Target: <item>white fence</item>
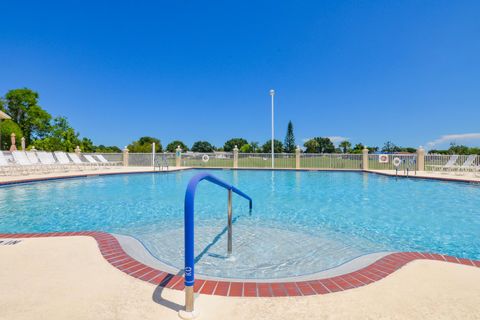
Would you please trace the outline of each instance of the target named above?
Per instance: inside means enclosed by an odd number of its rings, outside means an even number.
[[[233,168],[233,153],[222,152],[220,153],[185,153],[181,155],[181,165],[189,167],[208,167],[229,168]]]
[[[105,158],[106,159],[111,162],[122,162],[123,160],[123,154],[121,153],[82,153],[81,152],[80,157],[84,162],[87,159],[83,158],[83,155],[93,155],[102,154]]]
[[[358,170],[362,170],[362,154],[309,154],[305,153],[300,155],[300,168],[309,168],[316,169],[314,168],[327,169],[339,169]]]
[[[238,160],[238,167],[243,168],[271,168],[272,166],[271,153],[239,153]],[[295,168],[295,154],[275,154],[275,168]]]
[[[300,155],[299,168],[322,169],[341,169],[360,170],[362,162],[362,155],[356,154],[310,154],[302,153]],[[181,165],[191,167],[230,168],[234,168],[234,158],[233,153],[187,153],[182,155]],[[272,168],[271,153],[238,153],[238,168]],[[292,169],[296,168],[296,153],[276,153],[274,161],[275,168],[282,169]]]
[[[407,170],[416,170],[417,166],[417,154],[368,154],[368,168],[371,170],[394,170],[398,169],[400,171]],[[381,161],[381,157],[386,159],[386,163]],[[397,166],[394,164],[398,164]]]
[[[363,154],[318,154],[300,153],[298,160],[296,153],[275,153],[275,169],[329,169],[362,170],[363,166]],[[480,155],[453,155],[427,154],[423,158],[425,171],[456,171],[460,170],[480,172]],[[189,167],[212,168],[235,168],[234,152],[195,153],[188,152],[181,154],[180,166]],[[419,163],[418,154],[368,154],[368,170],[374,170],[417,170]],[[178,160],[175,153],[132,153],[128,153],[128,165],[134,167],[175,166]],[[238,153],[236,164],[238,168],[272,168],[271,153]],[[108,161],[124,163],[126,153],[97,153],[103,155]],[[9,162],[14,163],[13,159],[9,151],[2,151]],[[85,153],[80,156],[82,160],[87,162],[83,155],[89,154],[95,155],[95,153]],[[382,156],[386,161],[380,161]],[[396,161],[399,166],[394,166]]]
[[[433,154],[429,154],[425,156],[425,170],[428,171],[455,171],[461,169],[470,170],[480,170],[480,155],[447,155]]]
[[[128,158],[128,166],[144,166],[146,167],[156,165],[154,166],[164,165],[165,162],[169,166],[175,166],[175,153],[156,153],[154,158],[153,153],[129,153]]]

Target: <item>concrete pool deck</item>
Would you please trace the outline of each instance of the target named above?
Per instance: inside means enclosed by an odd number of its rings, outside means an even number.
[[[476,183],[480,183],[480,174],[475,175],[475,172],[465,172],[460,174],[457,172],[444,172],[422,171],[412,171],[407,175],[403,170],[398,172],[398,173],[394,170],[366,170],[365,172],[384,175],[389,176],[394,176],[414,178],[427,179],[448,181],[465,182]]]
[[[26,238],[15,244],[0,243],[0,319],[178,319],[177,312],[183,303],[182,281],[175,283],[175,290],[139,279],[141,276],[130,276],[127,271],[106,260],[109,253],[99,249],[100,243],[91,237],[77,236],[73,237]],[[306,294],[298,283],[294,287],[298,296],[265,298],[257,285],[258,297],[254,299],[245,297],[224,297],[215,287],[215,293],[199,295],[196,305],[202,319],[266,319],[270,318],[287,319],[319,318],[336,319],[374,318],[403,319],[419,318],[426,319],[475,319],[480,318],[480,273],[480,269],[452,258],[454,263],[443,262],[448,258],[436,255],[439,261],[419,260],[409,260],[390,273],[359,287],[326,294]],[[96,175],[152,172],[152,167],[118,167],[109,169],[11,177],[0,177],[0,184]],[[418,173],[417,177],[463,180],[475,177],[426,173]],[[394,171],[370,171],[381,174],[394,175]],[[285,284],[281,284],[280,290],[290,289]],[[186,169],[171,167],[170,171]],[[267,289],[274,294],[275,287]],[[233,285],[229,284],[231,293]],[[244,294],[247,288],[245,283]]]
[[[183,292],[159,287],[132,277],[115,268],[104,259],[94,239],[86,236],[71,237],[27,238],[15,244],[0,246],[0,319],[178,319],[177,311],[183,306]],[[260,298],[239,298],[204,295],[198,295],[195,309],[201,313],[199,319],[393,319],[480,319],[480,268],[439,261],[415,260],[381,280],[359,288],[329,294],[294,297]]]
[[[25,182],[39,181],[64,178],[87,177],[102,175],[129,174],[127,173],[142,173],[159,172],[157,168],[155,172],[151,166],[145,167],[130,167],[117,166],[113,167],[103,167],[93,170],[75,170],[64,172],[57,172],[33,174],[14,175],[4,176],[0,176],[0,184],[20,183]],[[169,167],[168,170],[164,170],[161,172],[170,172],[188,169],[188,167]]]

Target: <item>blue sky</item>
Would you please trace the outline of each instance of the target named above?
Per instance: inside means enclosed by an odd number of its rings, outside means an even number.
[[[218,146],[232,136],[263,142],[270,137],[270,88],[276,89],[276,135],[283,140],[288,120],[293,120],[298,145],[304,139],[315,136],[336,136],[348,138],[352,141],[381,146],[388,139],[401,146],[431,145],[437,147],[447,146],[450,140],[480,146],[480,1],[193,1],[177,0],[173,1],[58,1],[4,1],[0,5],[0,95],[13,88],[28,87],[40,92],[42,106],[52,114],[67,116],[73,127],[99,144],[123,146],[143,135],[159,137],[164,145],[175,138],[190,144],[197,140],[207,140]]]

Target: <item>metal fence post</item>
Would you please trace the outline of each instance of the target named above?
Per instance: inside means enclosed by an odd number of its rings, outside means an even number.
[[[123,150],[123,166],[128,166],[129,164],[129,151],[127,147],[125,145],[125,148]]]
[[[237,146],[236,144],[233,150],[233,168],[238,168],[238,156],[239,150]]]
[[[300,146],[297,146],[296,150],[295,151],[295,164],[296,169],[300,169],[301,168],[301,164],[300,160],[301,152]]]
[[[369,169],[368,158],[369,158],[368,156],[369,150],[365,147],[362,151],[362,168],[363,170],[367,170]]]
[[[176,149],[175,157],[175,161],[176,167],[180,167],[181,165],[181,156],[182,150],[179,145],[178,145]]]
[[[423,147],[421,145],[418,150],[417,148],[417,163],[416,161],[417,167],[417,171],[424,171],[425,169],[425,151]]]

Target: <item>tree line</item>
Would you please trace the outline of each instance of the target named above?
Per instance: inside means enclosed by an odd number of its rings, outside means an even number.
[[[11,117],[11,120],[3,120],[0,125],[0,137],[1,141],[0,146],[0,150],[9,150],[11,142],[10,134],[15,133],[17,147],[19,149],[22,137],[25,138],[25,143],[28,150],[34,147],[39,150],[52,151],[60,151],[73,152],[78,145],[85,152],[121,152],[120,148],[114,146],[94,145],[91,139],[84,137],[80,138],[80,133],[75,130],[69,123],[67,118],[60,116],[54,117],[39,105],[39,93],[27,88],[9,90],[3,97],[0,97],[0,109]]]
[[[178,146],[180,147],[183,152],[194,152],[207,153],[216,151],[221,152],[232,152],[236,145],[240,153],[271,153],[271,139],[266,141],[262,146],[259,142],[253,141],[248,142],[245,138],[233,138],[226,141],[223,146],[217,147],[207,141],[202,140],[194,142],[190,148],[182,140],[175,140],[170,142],[164,149],[159,138],[145,136],[133,142],[127,146],[130,152],[146,153],[151,152],[153,143],[155,143],[156,152],[175,152]],[[358,143],[353,146],[349,141],[341,141],[337,148],[329,137],[315,137],[307,140],[304,144],[302,152],[309,153],[341,153],[360,154],[366,146],[361,143]],[[294,153],[297,147],[292,122],[289,121],[284,142],[274,139],[274,153]],[[389,141],[385,143],[381,149],[377,147],[367,147],[370,153],[374,153],[379,151],[387,153],[404,152],[412,153],[417,151],[415,148],[406,147],[399,147]]]
[[[451,143],[449,148],[447,149],[441,150],[433,149],[428,152],[431,154],[447,154],[466,155],[475,154],[480,155],[480,148],[478,147],[470,147],[463,145],[458,145],[455,143]]]
[[[12,119],[2,121],[0,127],[0,150],[6,150],[10,148],[10,134],[15,132],[17,148],[20,147],[21,137],[25,138],[27,149],[35,148],[39,150],[73,152],[78,145],[83,152],[121,152],[121,149],[116,146],[95,145],[90,138],[83,137],[70,125],[67,118],[60,116],[54,117],[39,105],[39,93],[27,88],[9,90],[4,97],[0,97],[0,109],[10,115]],[[248,141],[243,138],[232,138],[225,142],[223,146],[217,147],[207,141],[201,140],[195,142],[189,147],[179,139],[169,142],[164,149],[159,138],[145,136],[131,143],[126,147],[132,152],[148,153],[152,151],[152,144],[155,143],[156,152],[175,152],[178,145],[185,152],[190,151],[203,153],[217,151],[232,152],[236,145],[241,153],[271,153],[271,139],[262,144],[257,141]],[[412,153],[417,152],[415,148],[398,146],[388,140],[381,148],[374,146],[366,146],[360,143],[353,145],[347,140],[340,142],[337,148],[330,138],[317,136],[304,142],[302,152],[311,153],[341,153],[360,154],[365,147],[371,152],[400,153],[398,152]],[[274,153],[294,153],[297,147],[293,123],[289,120],[284,141],[274,139]],[[480,154],[480,148],[471,148],[453,143],[448,150],[430,150],[429,153],[450,154]]]

